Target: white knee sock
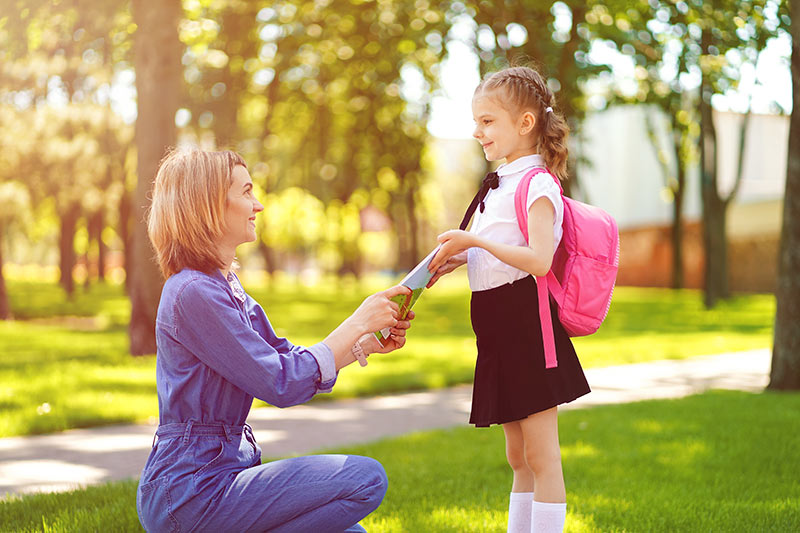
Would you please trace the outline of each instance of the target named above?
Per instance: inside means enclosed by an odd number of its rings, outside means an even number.
[[[566,514],[566,503],[546,503],[534,501],[532,505],[531,530],[532,533],[561,533],[564,527]]]
[[[533,492],[510,492],[507,533],[530,533],[531,523],[531,511],[534,494]]]

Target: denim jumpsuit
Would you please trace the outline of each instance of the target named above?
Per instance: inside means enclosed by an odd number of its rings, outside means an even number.
[[[301,457],[261,464],[261,451],[246,420],[254,397],[281,408],[306,402],[319,392],[330,392],[337,378],[333,353],[323,342],[309,347],[296,346],[276,334],[262,309],[243,289],[233,273],[226,278],[217,269],[210,274],[187,269],[170,277],[164,285],[157,316],[157,383],[160,423],[137,490],[137,512],[143,527],[149,532],[228,531],[324,532],[365,531],[356,523],[380,505],[388,484],[383,467],[373,459],[358,456],[326,455]]]

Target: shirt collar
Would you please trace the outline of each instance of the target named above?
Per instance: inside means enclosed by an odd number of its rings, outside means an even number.
[[[538,154],[531,154],[533,155],[524,156],[517,159],[510,163],[500,165],[496,171],[499,176],[503,177],[520,172],[532,167],[544,167],[545,163],[544,158]]]
[[[227,285],[230,289],[235,298],[243,303],[246,302],[247,296],[237,276],[231,270],[228,273],[226,278],[219,269],[215,268],[209,273],[204,273],[221,284],[223,283]]]
[[[246,301],[246,294],[238,278],[234,273],[229,271],[226,279],[231,289],[234,296],[238,300],[243,303]]]

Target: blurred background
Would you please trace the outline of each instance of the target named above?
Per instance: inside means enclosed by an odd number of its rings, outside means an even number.
[[[241,247],[239,259],[246,272],[264,272],[267,280],[283,274],[311,283],[326,276],[357,277],[379,273],[397,277],[431,251],[437,234],[456,225],[488,167],[477,142],[472,139],[471,94],[483,74],[511,64],[534,64],[545,76],[572,128],[569,194],[607,210],[618,220],[621,233],[620,285],[702,289],[707,308],[736,291],[775,291],[792,97],[788,6],[783,1],[617,0],[583,2],[404,0],[231,1],[213,0],[1,0],[0,19],[0,318],[11,317],[3,276],[58,279],[68,296],[98,282],[125,283],[131,299],[131,353],[153,353],[152,326],[161,283],[141,223],[153,176],[166,147],[189,144],[208,149],[233,149],[244,155],[266,211],[258,217],[259,242]]]

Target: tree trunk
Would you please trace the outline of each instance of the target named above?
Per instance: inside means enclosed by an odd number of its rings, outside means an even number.
[[[123,268],[126,274],[125,283],[126,294],[130,295],[130,277],[132,269],[132,263],[133,249],[131,231],[131,198],[128,191],[124,190],[121,196],[119,204],[119,211],[120,213],[118,227],[119,235],[123,245]]]
[[[182,8],[179,1],[133,0],[133,19],[137,26],[134,47],[134,63],[136,74],[137,102],[136,141],[138,154],[137,165],[138,180],[132,212],[134,222],[132,266],[128,272],[131,303],[131,319],[129,329],[131,355],[155,354],[155,321],[161,286],[161,277],[153,258],[154,254],[146,233],[144,214],[147,206],[151,183],[156,173],[158,165],[167,148],[176,144],[177,134],[174,119],[180,95],[181,81],[180,47],[177,30]]]
[[[800,0],[792,0],[790,8],[792,13],[798,15],[793,17],[791,25],[792,43],[791,70],[794,103],[790,121],[790,128],[779,267],[778,282],[776,297],[776,313],[772,362],[769,389],[800,390]]]
[[[97,270],[97,278],[99,282],[104,282],[106,278],[107,247],[103,240],[102,235],[105,222],[104,214],[102,213],[98,213],[97,228],[98,231],[96,236],[98,245]]]
[[[672,272],[671,288],[678,289],[683,287],[683,221],[682,216],[685,179],[685,165],[682,159],[682,144],[684,136],[683,130],[676,124],[676,120],[673,114],[668,122],[671,141],[671,146],[675,159],[675,178],[665,155],[660,148],[660,141],[649,115],[645,114],[645,122],[649,137],[657,159],[661,168],[665,185],[673,195],[671,232]],[[670,109],[666,108],[665,112],[670,113]]]
[[[225,67],[219,70],[216,78],[226,86],[224,96],[211,102],[210,108],[214,115],[213,128],[217,149],[236,149],[236,143],[241,139],[238,118],[238,112],[242,97],[247,91],[250,78],[247,72],[239,67],[235,67],[232,61],[228,61]],[[238,56],[245,58],[258,56],[257,43],[261,41],[252,37],[257,33],[259,2],[225,2],[226,6],[220,17],[221,21],[220,36],[222,50],[231,58]]]
[[[719,300],[729,297],[728,281],[726,227],[726,213],[725,204],[719,200],[715,193],[704,190],[703,197],[703,238],[705,253],[705,291],[704,302],[707,308],[713,308]]]
[[[343,257],[341,266],[338,271],[338,274],[341,278],[351,273],[356,279],[360,279],[361,275],[361,269],[359,264],[360,254],[349,252]]]
[[[79,206],[75,204],[71,204],[64,214],[60,215],[59,259],[60,275],[60,283],[69,298],[71,298],[74,292],[74,283],[73,272],[76,262],[76,256],[74,246],[74,238],[76,231],[77,222],[80,216],[80,211]]]
[[[84,292],[88,292],[90,288],[91,284],[91,267],[90,269],[91,262],[90,255],[88,249],[83,255],[85,270],[85,275],[83,284]],[[89,239],[88,243],[91,243],[91,239]]]
[[[277,266],[274,248],[266,244],[263,240],[259,239],[258,244],[258,248],[264,262],[264,269],[269,275],[270,279],[277,270]]]
[[[409,249],[410,247],[410,268],[413,268],[421,259],[419,249],[419,235],[418,222],[416,218],[416,191],[418,187],[416,183],[412,183],[407,192],[407,200],[406,205],[410,238]],[[418,181],[415,178],[414,182]]]
[[[3,274],[3,266],[4,262],[3,255],[3,241],[4,229],[0,226],[0,320],[9,320],[11,317],[10,305],[5,280]]]
[[[683,163],[680,159],[680,150],[678,149],[676,153],[678,157],[677,162],[677,184],[673,189],[673,222],[671,235],[672,239],[672,288],[677,289],[683,288],[684,282],[683,257],[683,202],[685,182],[685,167]]]
[[[405,203],[402,201],[403,195],[398,191],[392,200],[392,204],[390,210],[398,240],[398,259],[394,269],[398,269],[402,272],[407,271],[415,265],[411,263],[410,254],[410,231]]]
[[[718,300],[729,297],[727,259],[727,244],[725,234],[725,221],[726,203],[721,200],[717,187],[716,142],[716,133],[712,115],[711,98],[713,91],[707,75],[703,73],[699,103],[701,111],[701,182],[703,237],[705,256],[705,292],[704,301],[707,308],[712,308]],[[711,44],[710,30],[705,29],[701,38],[702,53],[706,55]]]
[[[87,224],[87,230],[90,247],[92,242],[97,243],[96,269],[95,273],[98,281],[103,282],[105,278],[106,247],[102,239],[102,234],[104,227],[104,214],[102,209],[93,213],[88,217]],[[87,286],[92,271],[89,267],[90,255],[87,248]]]

